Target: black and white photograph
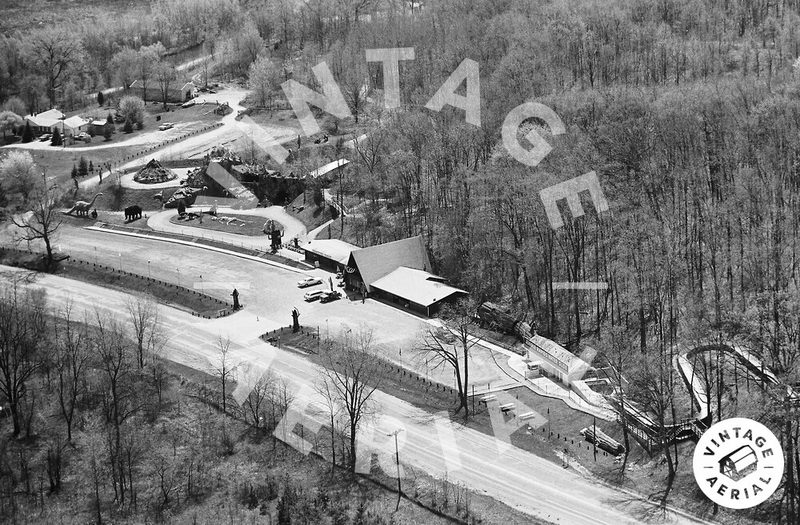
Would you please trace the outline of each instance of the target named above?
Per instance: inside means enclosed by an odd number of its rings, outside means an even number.
[[[800,525],[800,0],[0,0],[0,524],[373,525]]]

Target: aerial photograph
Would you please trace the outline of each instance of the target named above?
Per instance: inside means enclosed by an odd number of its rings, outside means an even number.
[[[800,525],[800,0],[0,0],[0,524],[505,525]]]

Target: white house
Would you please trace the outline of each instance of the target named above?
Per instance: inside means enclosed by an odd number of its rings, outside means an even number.
[[[36,114],[24,116],[24,119],[30,126],[34,134],[48,133],[52,133],[54,130],[61,122],[64,117],[63,113],[56,109],[50,109],[50,110]]]

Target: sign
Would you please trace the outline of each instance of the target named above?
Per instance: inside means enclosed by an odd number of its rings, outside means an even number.
[[[696,481],[705,495],[714,502],[724,507],[735,509],[751,508],[767,500],[778,488],[782,479],[784,467],[784,457],[780,442],[768,428],[759,422],[745,418],[729,418],[712,425],[699,439],[693,457],[693,468]]]

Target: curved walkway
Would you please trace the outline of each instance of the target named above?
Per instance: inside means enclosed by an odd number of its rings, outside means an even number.
[[[154,230],[195,236],[201,238],[212,239],[234,245],[259,250],[263,250],[269,246],[269,239],[266,235],[262,236],[250,236],[224,232],[193,226],[175,224],[168,220],[176,214],[176,210],[167,210],[152,215],[148,220],[147,225]],[[282,206],[272,206],[267,208],[255,208],[247,210],[235,210],[228,208],[218,208],[218,215],[252,215],[274,220],[282,224],[284,228],[284,243],[295,237],[302,238],[306,235],[306,227],[297,219],[288,214]],[[197,210],[207,207],[194,206],[190,209]]]

